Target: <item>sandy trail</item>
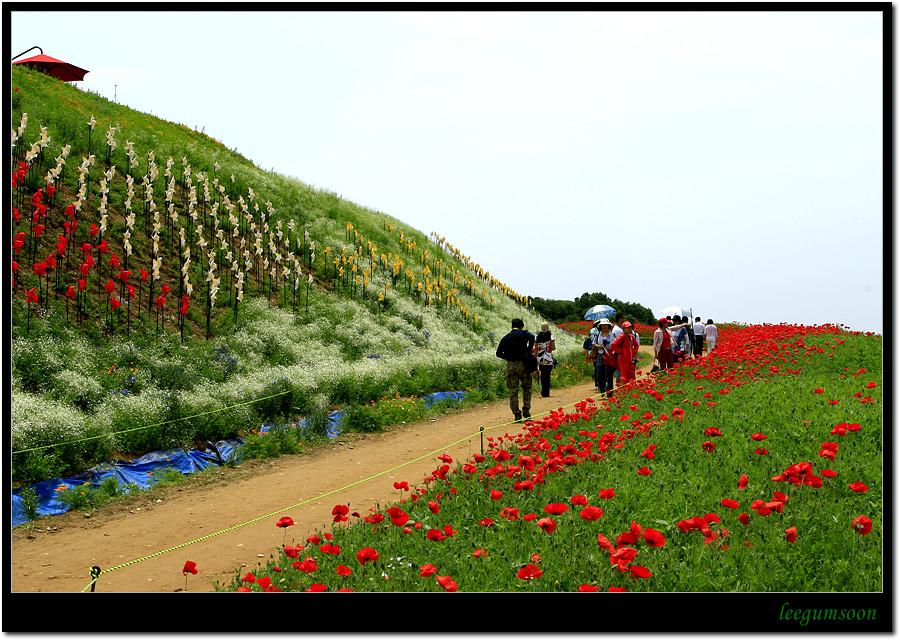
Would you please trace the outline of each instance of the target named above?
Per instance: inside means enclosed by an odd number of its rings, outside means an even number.
[[[188,576],[188,591],[214,591],[215,582],[226,587],[237,570],[246,572],[266,562],[285,537],[285,530],[274,525],[281,516],[290,516],[296,525],[287,529],[287,543],[302,543],[311,532],[330,529],[334,504],[347,504],[362,515],[377,504],[383,506],[400,497],[392,483],[406,480],[414,487],[441,464],[435,457],[447,452],[457,462],[481,451],[481,427],[487,448],[487,437],[517,432],[506,400],[406,425],[395,426],[376,434],[343,434],[331,443],[306,454],[265,461],[252,461],[233,468],[224,467],[189,477],[183,485],[159,489],[108,506],[88,516],[78,511],[44,518],[11,531],[11,583],[13,592],[79,592],[91,583],[90,568],[95,565],[104,570],[127,565],[100,575],[95,588],[99,592],[174,592],[186,586],[182,570],[186,560],[197,562],[199,574]],[[533,387],[532,416],[537,418],[595,395],[593,383],[551,391],[550,398],[541,398],[538,384]],[[641,345],[641,350],[652,354],[652,347]],[[228,530],[261,517],[261,521]],[[650,363],[639,369],[649,372]]]

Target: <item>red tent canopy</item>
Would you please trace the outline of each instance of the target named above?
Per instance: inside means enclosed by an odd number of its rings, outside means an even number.
[[[28,58],[12,62],[12,64],[22,64],[36,69],[51,76],[64,81],[81,81],[89,71],[68,63],[46,55],[41,54]]]

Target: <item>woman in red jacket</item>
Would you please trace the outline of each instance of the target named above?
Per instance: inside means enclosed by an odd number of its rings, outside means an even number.
[[[639,344],[633,333],[633,324],[629,321],[625,321],[622,325],[623,333],[611,343],[609,350],[617,357],[618,368],[621,373],[623,382],[635,380],[635,366],[639,348]]]

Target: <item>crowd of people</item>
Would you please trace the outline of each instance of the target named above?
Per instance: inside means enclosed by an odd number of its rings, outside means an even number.
[[[509,391],[509,405],[516,421],[530,418],[532,382],[534,372],[539,371],[542,397],[550,397],[550,374],[556,361],[553,355],[556,345],[548,322],[542,323],[540,332],[536,336],[525,329],[523,319],[512,319],[512,330],[499,341],[495,355],[507,361],[507,387]],[[622,313],[617,313],[613,319],[601,318],[594,322],[585,345],[590,344],[589,356],[595,365],[594,378],[596,391],[611,394],[615,385],[634,380],[640,342],[640,336]],[[698,316],[690,323],[690,318],[675,315],[660,318],[653,339],[655,370],[667,370],[691,357],[702,358],[704,343],[708,353],[716,348],[717,329],[711,318],[704,324]],[[522,405],[519,409],[519,386],[522,390]]]

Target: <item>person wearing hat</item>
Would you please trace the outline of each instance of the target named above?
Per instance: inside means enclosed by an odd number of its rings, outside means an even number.
[[[638,340],[634,334],[632,322],[626,320],[621,325],[623,332],[611,344],[609,349],[612,355],[616,357],[618,368],[621,374],[621,381],[627,382],[635,380],[635,366],[637,362],[637,358],[639,346]]]
[[[614,337],[612,331],[613,325],[608,318],[601,318],[598,322],[599,333],[593,343],[591,354],[595,361],[595,390],[604,393],[611,392],[613,388],[613,375],[616,370],[611,355],[608,351]]]
[[[535,336],[525,329],[523,320],[515,317],[512,321],[512,330],[500,340],[496,352],[497,357],[507,360],[507,384],[510,394],[509,405],[517,422],[524,418],[531,418],[530,412],[532,383],[532,374],[526,370],[524,362],[526,355],[532,355],[534,347]],[[522,409],[520,412],[518,397],[520,384],[522,388]]]
[[[659,368],[662,370],[673,368],[674,364],[673,350],[672,346],[674,341],[671,331],[668,327],[673,322],[667,317],[663,317],[658,319],[658,329],[655,331],[653,339],[653,346],[656,360],[659,362]]]
[[[535,339],[535,354],[537,358],[541,384],[541,397],[550,397],[550,377],[554,364],[554,359],[553,352],[555,349],[555,341],[550,329],[549,323],[543,322]]]

